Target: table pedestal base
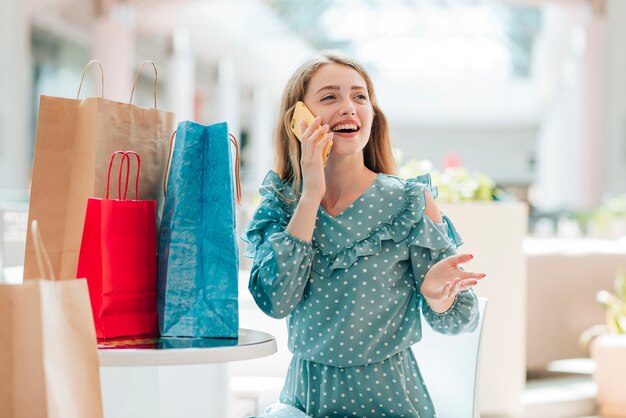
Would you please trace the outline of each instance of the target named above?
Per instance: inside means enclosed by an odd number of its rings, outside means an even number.
[[[223,383],[228,381],[228,370],[224,363],[194,365],[149,367],[101,367],[100,371],[101,375],[102,391],[105,418],[228,418],[229,393],[228,386]]]

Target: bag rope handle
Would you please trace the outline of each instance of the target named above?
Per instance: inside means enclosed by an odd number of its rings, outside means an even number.
[[[121,197],[121,180],[122,176],[121,172],[123,165],[124,158],[128,158],[125,153],[125,151],[115,151],[111,156],[108,170],[107,179],[107,187],[106,192],[105,199],[109,200],[110,182],[110,178],[112,166],[117,155],[122,155],[122,162],[120,165],[120,170],[118,174],[118,200],[122,200]],[[127,169],[126,184],[126,188],[127,188],[129,173],[129,166]]]
[[[232,144],[234,145],[236,154],[235,161],[235,179],[236,191],[237,203],[241,205],[242,192],[241,188],[240,173],[240,158],[238,142],[235,136],[231,133],[229,133],[229,138]]]
[[[138,189],[140,169],[141,162],[139,154],[137,152],[129,150],[124,153],[124,156],[128,165],[127,164],[126,179],[126,183],[123,198],[125,201],[127,196],[129,177],[130,161],[130,155],[134,155],[137,160],[137,168],[135,180],[135,201],[139,200],[138,199]],[[119,176],[121,177],[121,173],[123,164],[125,163],[123,159],[120,168],[120,172]]]
[[[109,199],[111,170],[116,156],[122,154],[122,158],[118,174],[118,200],[126,200],[127,196],[130,170],[130,159],[129,155],[134,155],[137,159],[137,168],[135,182],[135,200],[138,200],[138,187],[140,168],[141,163],[139,154],[134,151],[115,151],[111,157],[107,177],[107,190],[105,199]],[[121,190],[122,172],[125,160],[127,162],[126,169],[126,177],[123,197],[122,198]]]
[[[164,174],[163,189],[163,196],[167,195],[166,194],[167,182],[169,175],[169,169],[171,161],[173,150],[173,145],[175,137],[177,130],[175,130],[172,134],[170,138],[168,157],[166,161],[166,165]]]
[[[235,146],[235,182],[237,203],[241,205],[241,199],[242,195],[240,177],[240,157],[238,143],[236,138],[233,134],[229,133],[229,139],[231,143]],[[167,161],[166,162],[163,185],[163,195],[166,195],[167,186],[167,182],[169,175],[169,170],[173,151],[173,147],[175,136],[178,131],[174,131],[172,135],[171,135]]]
[[[88,69],[92,64],[97,63],[100,68],[101,72],[101,98],[104,98],[104,74],[103,67],[101,62],[97,60],[92,60],[88,62],[84,68],[79,86],[76,99],[80,99],[80,94],[86,73]]]
[[[45,248],[43,242],[39,229],[37,220],[33,219],[30,226],[32,235],[34,242],[35,251],[37,264],[41,278],[49,279],[53,281],[57,280],[55,277],[54,273],[48,253]],[[46,274],[45,267],[47,267],[48,273]]]
[[[157,87],[158,73],[156,65],[152,60],[146,60],[141,64],[136,73],[132,88],[130,97],[129,104],[132,104],[132,101],[135,89],[137,85],[138,79],[140,75],[145,64],[149,63],[153,66],[154,72],[154,82],[153,86],[154,104],[154,109],[157,109]]]

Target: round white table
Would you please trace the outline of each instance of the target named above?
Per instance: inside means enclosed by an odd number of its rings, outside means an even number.
[[[100,367],[117,367],[187,365],[230,362],[264,357],[275,353],[277,349],[274,337],[264,332],[246,329],[239,329],[239,338],[235,339],[221,338],[139,338],[110,340],[98,343]]]
[[[229,408],[233,406],[234,399],[230,391],[230,374],[227,366],[229,362],[253,359],[271,355],[277,351],[275,338],[268,333],[247,329],[240,329],[238,339],[197,338],[143,338],[110,340],[99,343],[100,370],[105,418],[224,418],[229,416]]]

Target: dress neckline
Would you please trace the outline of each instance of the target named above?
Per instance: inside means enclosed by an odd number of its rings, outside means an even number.
[[[343,215],[347,212],[354,208],[354,207],[359,200],[364,198],[366,195],[368,193],[374,188],[382,174],[383,173],[377,173],[375,177],[369,186],[359,195],[343,210],[336,215],[332,215],[325,209],[320,202],[319,208],[319,212],[323,213],[328,217],[332,219],[337,219],[344,216]]]

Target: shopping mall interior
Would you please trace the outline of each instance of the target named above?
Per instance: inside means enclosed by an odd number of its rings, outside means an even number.
[[[438,205],[455,223],[466,244],[460,248],[477,256],[471,267],[488,275],[474,290],[488,302],[476,352],[460,354],[474,381],[459,393],[447,393],[448,403],[466,397],[474,401],[475,416],[491,418],[559,418],[626,417],[626,336],[626,255],[626,0],[20,0],[0,1],[0,283],[21,283],[34,159],[42,130],[42,96],[82,100],[96,98],[174,113],[175,122],[192,121],[204,125],[226,122],[239,147],[242,199],[235,207],[238,236],[260,203],[259,187],[269,170],[275,169],[273,132],[284,115],[279,115],[282,92],[291,75],[302,62],[327,50],[346,55],[363,64],[373,80],[379,107],[387,117],[399,177],[409,178],[429,172],[439,191]],[[239,328],[264,332],[275,340],[277,353],[261,358],[190,365],[100,364],[105,417],[201,417],[240,418],[260,414],[278,399],[290,358],[285,321],[264,316],[247,289],[252,260],[239,258]],[[245,251],[244,242],[238,241],[240,255]]]

